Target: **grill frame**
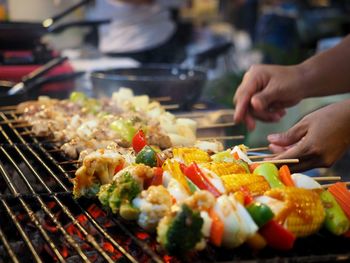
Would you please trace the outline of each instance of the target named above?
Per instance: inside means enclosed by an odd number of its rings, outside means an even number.
[[[66,159],[55,147],[55,143],[50,141],[46,138],[39,138],[32,136],[28,127],[17,125],[19,116],[13,109],[0,111],[0,183],[6,183],[8,193],[0,195],[0,212],[4,211],[11,220],[11,224],[15,226],[16,231],[31,254],[33,261],[43,262],[42,258],[18,218],[18,207],[11,204],[19,204],[42,238],[50,248],[58,262],[67,262],[53,239],[51,234],[44,228],[32,207],[33,202],[40,205],[41,210],[55,225],[61,234],[83,262],[91,262],[87,254],[67,231],[62,223],[56,217],[45,200],[53,200],[69,219],[72,224],[83,233],[85,239],[94,249],[102,260],[106,262],[115,262],[112,258],[76,218],[75,214],[67,204],[67,200],[80,209],[82,215],[86,216],[89,222],[105,240],[109,242],[123,255],[123,259],[130,262],[139,262],[138,258],[130,253],[124,246],[116,241],[110,232],[95,219],[82,203],[94,203],[100,207],[99,203],[93,200],[77,201],[72,196],[72,185],[70,180],[76,167],[68,162],[64,163]],[[222,249],[216,249],[210,246],[205,251],[191,256],[188,261],[228,262],[227,257],[230,261],[251,262],[307,262],[340,261],[350,260],[350,252],[344,253],[334,253],[308,256],[289,253],[281,253],[269,250],[261,256],[252,256],[249,249],[243,248],[237,251],[229,251]],[[107,215],[110,220],[128,237],[142,250],[149,261],[164,262],[163,254],[156,253],[149,244],[138,239],[135,234],[138,229],[129,229],[127,224],[115,216]],[[7,254],[7,258],[14,262],[26,262],[13,249],[1,217],[0,218],[0,245]],[[44,190],[35,189],[18,163],[14,155],[19,156],[29,171],[31,177],[37,180]],[[27,191],[21,191],[11,178],[10,172],[7,168],[9,163],[26,186]],[[56,183],[57,189],[53,190],[51,186],[45,181],[48,177]],[[313,238],[302,241],[301,245],[313,242]],[[34,158],[29,160],[28,155]],[[227,256],[219,257],[227,253]],[[178,259],[174,258],[175,263]],[[348,243],[350,248],[350,239]]]

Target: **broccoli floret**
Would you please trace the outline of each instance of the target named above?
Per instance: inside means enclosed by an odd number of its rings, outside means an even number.
[[[101,186],[98,194],[98,198],[105,209],[109,207],[109,201],[111,193],[113,192],[116,186],[115,183],[111,183],[113,184],[106,184]]]
[[[169,223],[168,228],[165,234],[164,245],[165,249],[171,254],[182,255],[194,248],[197,243],[201,241],[202,237],[202,233],[201,231],[203,223],[203,220],[200,216],[199,212],[195,212],[190,209],[187,205],[183,204],[180,211],[176,215]]]
[[[119,210],[119,209],[122,204],[126,204],[130,203],[132,199],[133,199],[141,192],[141,188],[138,182],[133,178],[129,172],[126,172],[119,177],[118,177],[117,181],[112,184],[116,186],[111,190],[109,196],[108,195],[109,201],[109,206],[114,214],[115,213]]]

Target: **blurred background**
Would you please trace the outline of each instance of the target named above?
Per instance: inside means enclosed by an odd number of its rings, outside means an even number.
[[[253,64],[260,63],[289,65],[298,63],[315,54],[336,45],[342,38],[350,32],[350,0],[312,0],[306,1],[258,0],[173,0],[169,1],[143,0],[124,1],[110,0],[94,0],[61,19],[52,27],[33,45],[17,47],[16,38],[10,45],[0,44],[0,79],[16,82],[37,66],[47,62],[52,54],[61,54],[69,57],[69,63],[56,70],[60,74],[83,72],[83,77],[74,79],[74,87],[67,86],[57,88],[53,85],[37,90],[39,94],[64,97],[74,89],[94,94],[89,73],[99,70],[124,67],[140,67],[148,63],[165,63],[184,65],[188,67],[199,67],[205,70],[207,80],[194,104],[190,110],[213,109],[232,109],[232,98],[246,70]],[[0,19],[2,24],[21,21],[27,23],[40,22],[59,13],[79,0],[0,0]],[[349,95],[343,95],[316,99],[309,99],[290,109],[287,115],[281,122],[274,124],[259,123],[256,130],[250,134],[246,133],[244,126],[237,126],[231,133],[247,135],[244,143],[250,146],[266,146],[266,134],[286,130],[307,113],[332,102],[343,99]],[[4,37],[10,31],[0,31]],[[66,85],[73,83],[65,81]]]

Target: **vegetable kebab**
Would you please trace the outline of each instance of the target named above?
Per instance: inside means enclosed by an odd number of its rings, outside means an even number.
[[[281,250],[289,250],[293,248],[296,239],[315,234],[323,227],[335,235],[346,235],[350,226],[350,191],[341,183],[337,183],[325,190],[312,178],[302,174],[291,174],[288,167],[284,165],[278,169],[273,163],[264,163],[257,165],[251,162],[246,153],[247,147],[240,145],[228,150],[201,149],[194,147],[175,147],[162,151],[148,143],[144,133],[140,131],[132,139],[133,148],[126,155],[109,152],[99,153],[110,160],[102,162],[98,154],[86,156],[82,167],[78,170],[74,183],[74,193],[77,198],[87,192],[94,193],[98,190],[97,197],[105,208],[127,220],[135,220],[144,230],[157,233],[157,240],[168,253],[175,255],[182,255],[187,252],[204,249],[208,243],[219,247],[234,248],[246,243],[256,250],[262,249],[266,246]],[[82,178],[86,177],[98,183],[98,188],[86,184],[82,187]],[[82,173],[80,169],[86,169],[87,162],[97,165],[90,173]],[[88,191],[91,186],[93,190]]]

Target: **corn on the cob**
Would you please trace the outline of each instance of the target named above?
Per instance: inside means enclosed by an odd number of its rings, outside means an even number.
[[[286,208],[279,214],[281,215],[276,215],[276,220],[277,220],[284,224],[285,227],[296,235],[296,237],[304,237],[312,234],[317,232],[323,224],[325,217],[325,211],[322,204],[319,194],[313,191],[305,189],[293,187],[287,187],[283,188],[274,188],[264,194],[282,201],[286,202]]]
[[[210,161],[210,157],[208,153],[199,149],[195,148],[189,148],[183,147],[185,148],[174,148],[173,151],[174,158],[177,159],[181,160],[187,165],[188,165],[193,162],[200,163],[208,162]]]
[[[227,191],[228,192],[234,192],[238,191],[243,187],[249,190],[252,195],[261,195],[265,193],[266,191],[270,189],[269,183],[266,180],[263,176],[256,175],[250,174],[228,174],[230,175],[225,175],[221,177],[222,180]]]
[[[246,171],[244,167],[236,163],[222,162],[210,162],[206,163],[202,163],[201,166],[202,167],[206,168],[211,171],[215,173],[216,175],[220,176],[232,174],[242,174],[246,173]]]

